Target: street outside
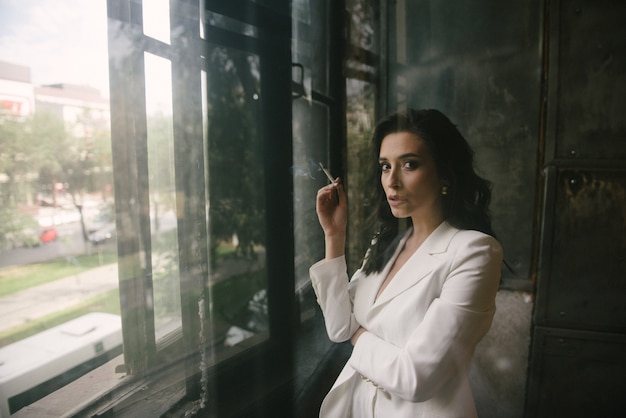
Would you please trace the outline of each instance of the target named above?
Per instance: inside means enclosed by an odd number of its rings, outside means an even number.
[[[66,277],[0,297],[0,332],[2,332],[75,306],[89,299],[114,289],[118,288],[118,267],[116,262],[85,271],[81,269]],[[57,232],[57,240],[29,248],[17,248],[0,252],[0,269],[14,266],[25,265],[57,259],[65,260],[68,264],[78,265],[77,255],[96,254],[104,249],[104,245],[96,245],[84,240],[77,210],[66,206],[66,208],[40,208],[38,222],[43,227],[53,225]],[[243,262],[238,259],[223,260],[218,270],[212,272],[211,281],[216,283],[230,276],[259,269],[264,261],[263,247],[255,248],[257,255],[254,261]],[[84,205],[83,212],[87,229],[93,229],[96,224],[93,220],[98,218],[101,201],[95,200]],[[159,231],[164,232],[176,228],[176,216],[170,211],[159,216]],[[115,239],[104,244],[109,252],[115,244]]]
[[[118,277],[117,262],[72,275],[68,277],[20,291],[0,298],[0,332],[73,306],[87,299],[118,287]],[[16,248],[0,252],[0,268],[43,262],[55,259],[65,259],[68,264],[77,263],[75,256],[83,254],[95,254],[102,248],[84,240],[77,210],[67,205],[63,208],[39,208],[38,222],[42,228],[53,224],[57,231],[57,240],[30,248]],[[83,212],[87,229],[93,229],[102,204],[102,200],[93,200],[84,203]],[[174,214],[170,212],[165,216],[161,216],[160,223],[160,231],[175,228],[176,222]]]
[[[0,268],[16,265],[22,265],[46,261],[57,258],[74,256],[80,254],[84,254],[91,250],[91,243],[83,241],[82,230],[80,224],[80,216],[77,209],[70,203],[59,199],[61,207],[42,207],[38,208],[36,219],[41,228],[53,226],[57,231],[57,240],[30,248],[24,247],[9,249],[0,252]],[[93,199],[83,202],[83,215],[87,229],[95,229],[101,225],[96,225],[96,220],[104,203],[101,199]]]

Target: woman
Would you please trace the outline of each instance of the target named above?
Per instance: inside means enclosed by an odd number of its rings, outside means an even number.
[[[324,315],[328,336],[335,342],[352,340],[353,353],[321,405],[320,417],[473,417],[477,415],[468,379],[468,368],[476,345],[489,329],[495,312],[495,299],[500,280],[502,251],[492,232],[488,212],[491,185],[473,171],[473,151],[453,124],[437,110],[408,110],[383,119],[372,136],[378,175],[376,192],[379,232],[372,242],[361,267],[348,282],[344,254],[347,219],[346,194],[339,179],[318,191],[316,206],[319,220],[325,235],[325,259],[312,266],[310,272],[313,286]],[[399,231],[399,219],[407,219],[409,226],[404,233]]]

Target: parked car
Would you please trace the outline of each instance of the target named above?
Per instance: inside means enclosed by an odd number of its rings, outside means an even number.
[[[115,223],[108,223],[97,230],[89,234],[88,238],[90,242],[94,245],[101,245],[107,242],[113,241],[116,237],[116,227]]]
[[[48,243],[56,240],[58,236],[56,228],[52,227],[45,227],[41,232],[39,237],[41,242],[44,243]]]
[[[96,216],[92,219],[88,219],[86,223],[87,225],[87,232],[91,234],[109,226],[115,223],[115,219],[114,208],[111,204],[104,204],[100,206],[100,207]]]

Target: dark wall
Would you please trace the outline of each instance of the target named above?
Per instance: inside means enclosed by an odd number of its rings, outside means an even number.
[[[532,260],[532,237],[535,207],[541,83],[541,63],[542,3],[537,0],[522,2],[477,1],[466,0],[441,2],[424,0],[407,2],[406,66],[400,66],[392,73],[400,83],[400,92],[410,107],[438,108],[451,118],[476,151],[476,165],[480,174],[494,184],[492,207],[494,228],[505,249],[506,260],[514,269],[516,275],[504,270],[505,279],[517,278],[528,284]]]
[[[547,28],[547,51],[545,200],[542,215],[543,223],[530,363],[526,413],[528,417],[554,417],[621,416],[626,408],[626,357],[626,305],[624,301],[626,294],[626,121],[622,115],[626,105],[626,35],[623,23],[626,16],[626,3],[618,0],[563,0],[549,2]]]
[[[551,105],[548,153],[555,159],[572,162],[586,160],[586,165],[597,165],[598,161],[611,162],[625,161],[626,157],[626,120],[624,113],[626,106],[626,30],[624,24],[626,17],[626,2],[619,0],[562,0],[552,5],[550,15],[550,82],[549,100]]]

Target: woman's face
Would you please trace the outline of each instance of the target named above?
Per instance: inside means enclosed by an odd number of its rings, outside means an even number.
[[[379,157],[379,162],[381,170],[381,182],[393,215],[398,218],[412,217],[414,225],[422,220],[436,220],[440,222],[443,217],[441,197],[441,188],[443,183],[439,178],[436,166],[430,151],[424,141],[414,134],[407,132],[396,132],[388,135],[382,140]]]

